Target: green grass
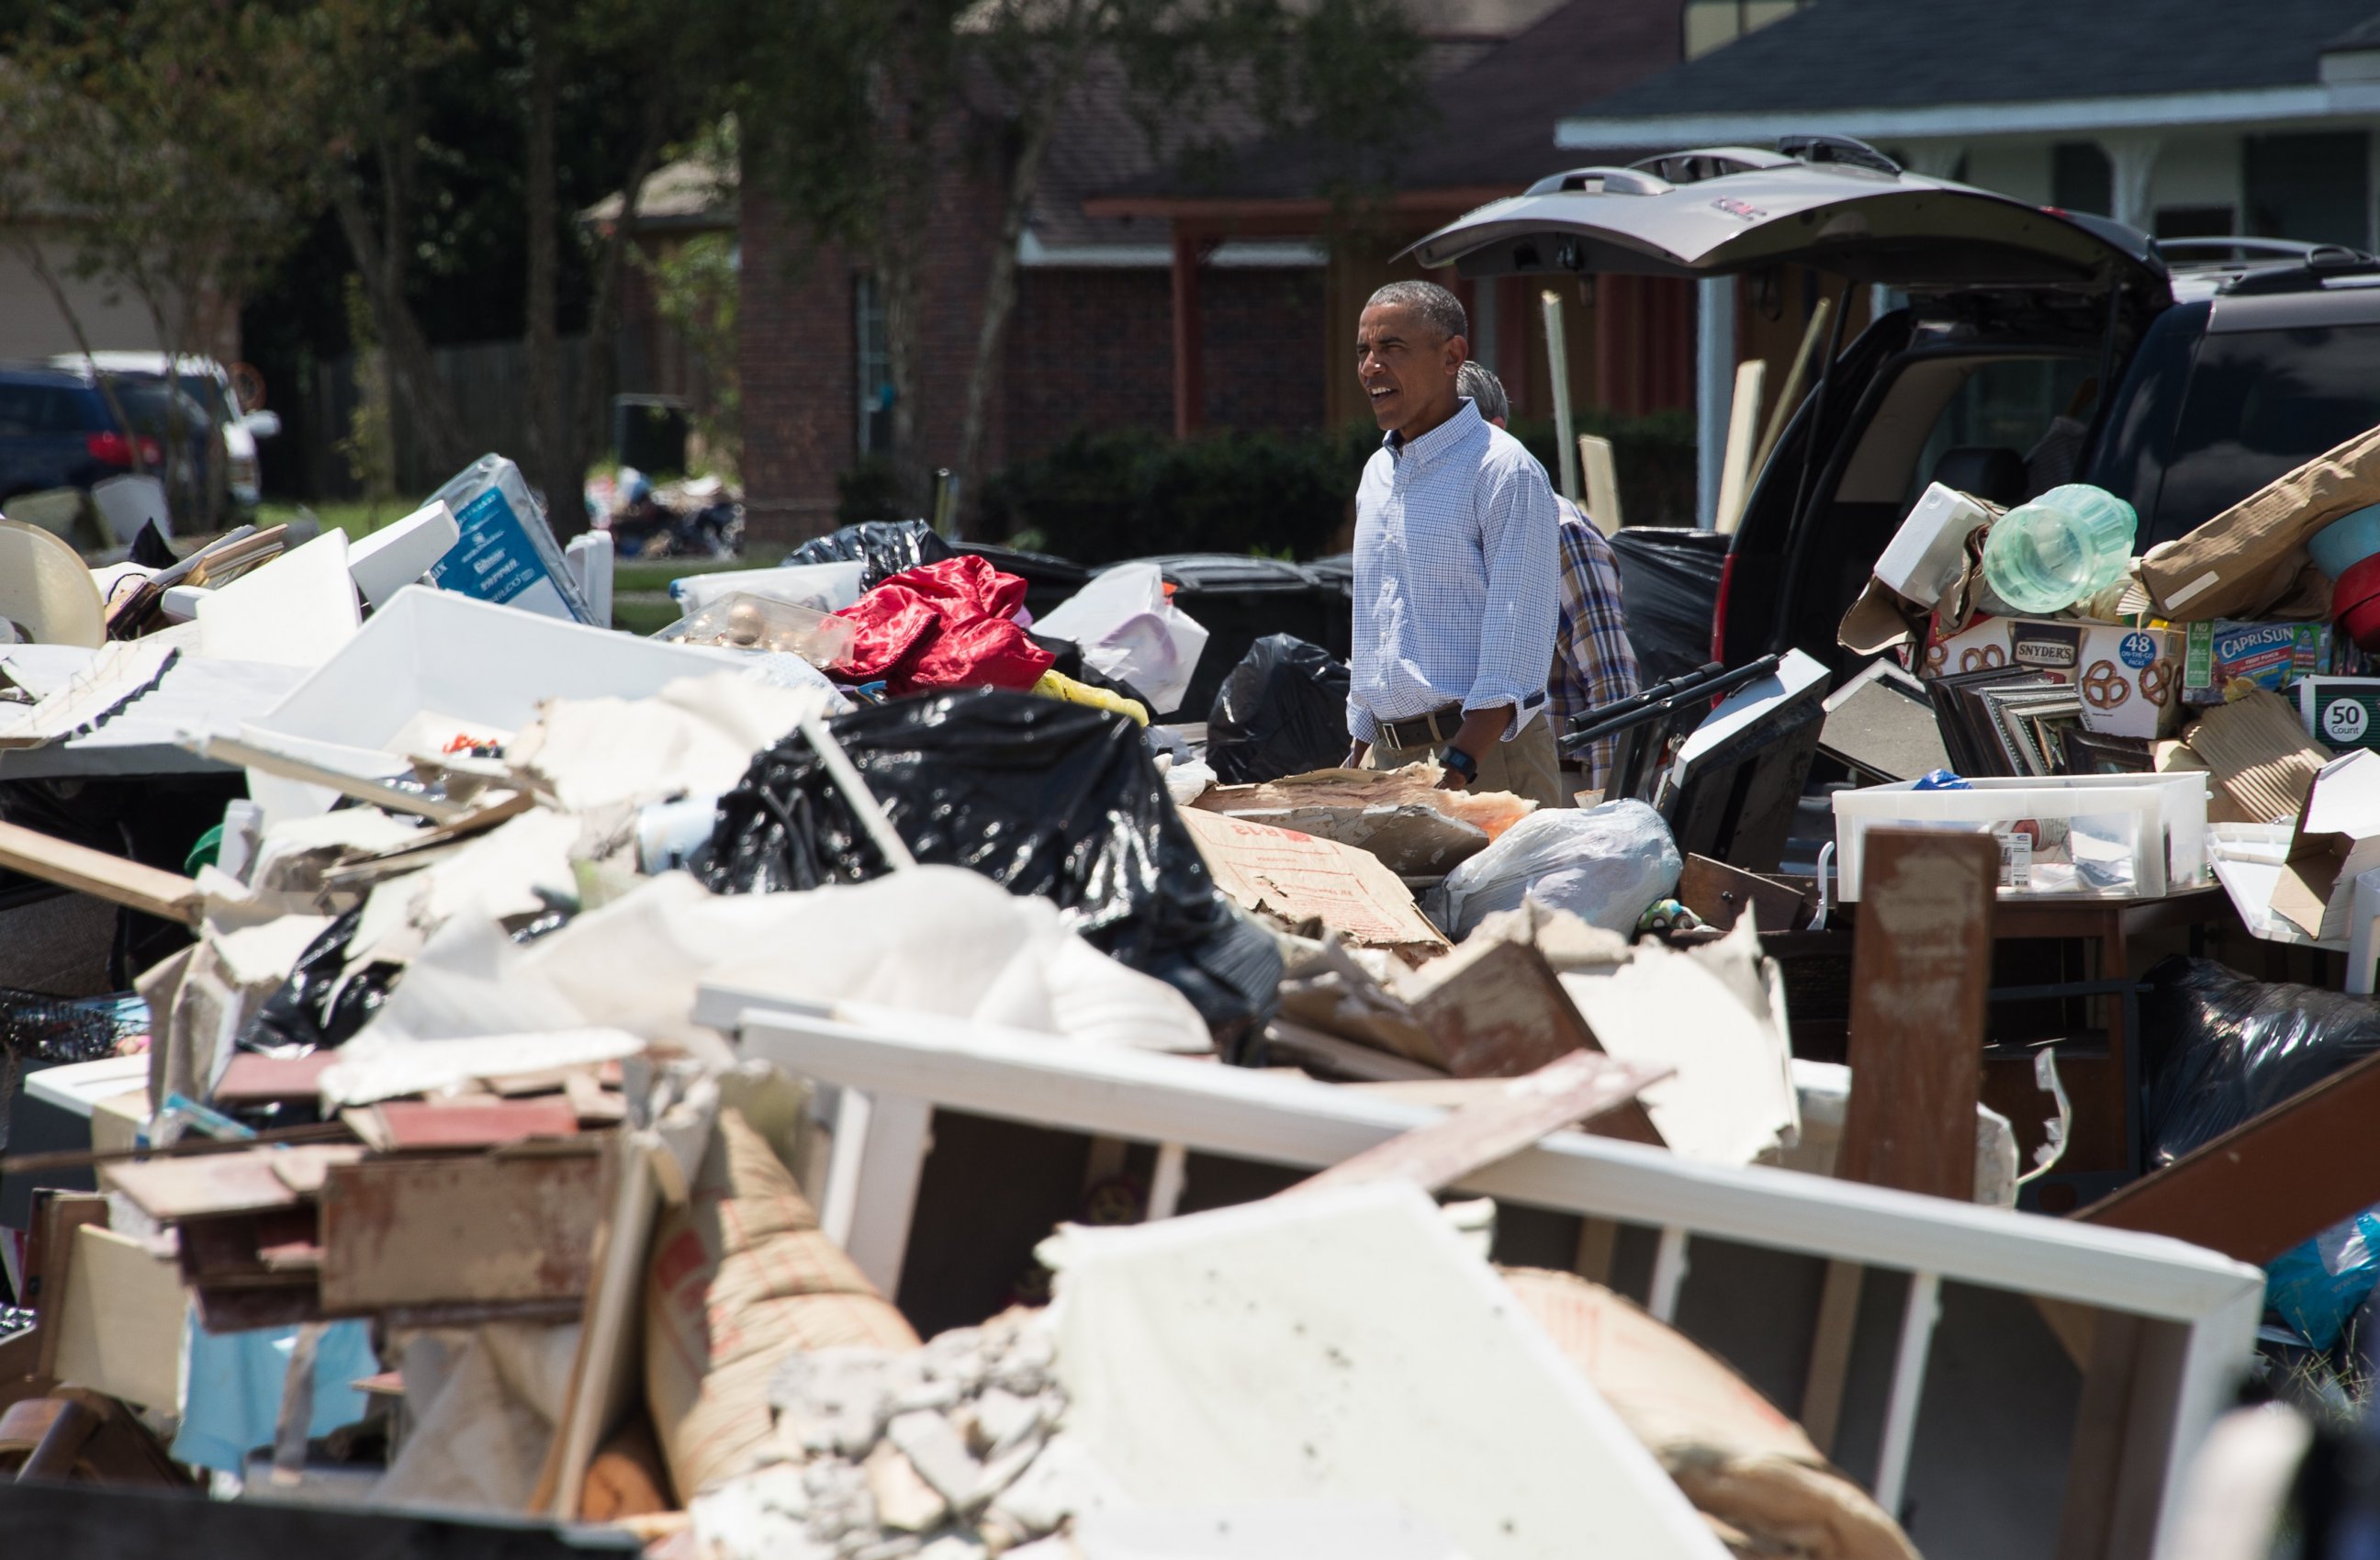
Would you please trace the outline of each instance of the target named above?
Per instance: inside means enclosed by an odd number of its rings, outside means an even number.
[[[362,502],[334,502],[308,505],[267,502],[260,505],[256,525],[263,528],[309,517],[324,528],[334,527],[346,530],[351,540],[365,537],[380,526],[403,517],[411,509],[393,502],[375,506]]]

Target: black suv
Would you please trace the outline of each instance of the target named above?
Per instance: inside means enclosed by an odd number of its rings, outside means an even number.
[[[2131,227],[1914,175],[1855,140],[1811,136],[1772,152],[1737,147],[1678,153],[1620,168],[1572,170],[1473,213],[1414,247],[1426,264],[1456,263],[1463,275],[1612,271],[1699,278],[1803,265],[1840,279],[1843,305],[1856,289],[1881,288],[1888,304],[1849,346],[1828,342],[1815,382],[1755,481],[1727,559],[1714,619],[1714,656],[1731,663],[1794,645],[1843,668],[1855,659],[1835,647],[1837,624],[1912,503],[1932,479],[2010,505],[2065,480],[2090,481],[2134,503],[2142,549],[2181,535],[2275,478],[2380,421],[2380,264],[2354,250],[2246,238],[2157,243]]]

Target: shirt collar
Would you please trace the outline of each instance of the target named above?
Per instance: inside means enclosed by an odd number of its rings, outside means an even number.
[[[1436,428],[1410,441],[1393,429],[1384,435],[1383,445],[1399,462],[1411,455],[1420,464],[1428,464],[1485,426],[1471,397],[1460,397],[1456,413]]]

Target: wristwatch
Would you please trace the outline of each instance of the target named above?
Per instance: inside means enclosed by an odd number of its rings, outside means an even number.
[[[1475,782],[1478,777],[1479,768],[1477,760],[1457,746],[1449,744],[1439,756],[1442,767],[1460,775],[1466,785]]]

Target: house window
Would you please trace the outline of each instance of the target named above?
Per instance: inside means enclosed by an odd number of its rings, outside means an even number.
[[[2233,208],[2226,205],[2159,207],[2154,215],[2154,236],[2158,239],[2229,236],[2237,231]]]
[[[2051,204],[2061,210],[2113,217],[2112,167],[2105,151],[2095,142],[2058,142],[2051,148]]]
[[[1690,60],[1797,11],[1807,0],[1686,0],[1683,21],[1684,54]]]
[[[2242,139],[2241,168],[2247,233],[2254,236],[2364,248],[2372,242],[2368,175],[2369,136],[2363,131],[2248,136]]]
[[[862,274],[856,279],[855,296],[856,415],[857,448],[861,454],[890,452],[892,441],[892,413],[893,395],[882,296],[871,275]]]

